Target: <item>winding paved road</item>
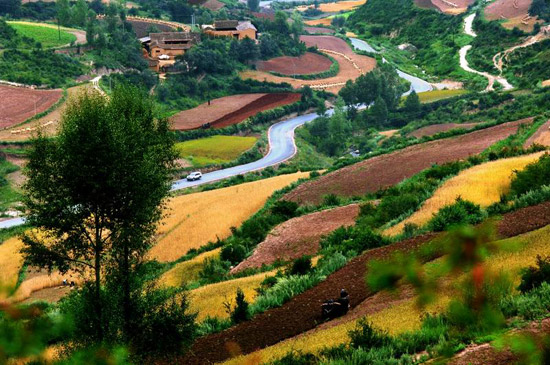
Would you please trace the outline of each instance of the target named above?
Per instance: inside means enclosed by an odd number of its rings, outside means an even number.
[[[189,182],[184,179],[178,180],[173,183],[171,191],[174,191],[210,183],[261,169],[281,163],[293,157],[297,151],[294,138],[294,132],[296,128],[319,117],[317,113],[310,113],[282,121],[271,126],[268,132],[269,144],[270,148],[268,154],[259,160],[250,163],[216,171],[204,174],[201,180]],[[419,92],[433,90],[432,85],[423,80],[399,71],[399,75],[411,82],[411,89],[405,94],[408,94],[413,89]],[[14,227],[24,223],[24,218],[15,218],[0,222],[0,229]],[[356,48],[366,50],[370,47],[366,42],[358,39],[352,39]],[[99,77],[93,80],[94,85],[99,82]],[[334,112],[330,108],[326,113],[330,115]]]

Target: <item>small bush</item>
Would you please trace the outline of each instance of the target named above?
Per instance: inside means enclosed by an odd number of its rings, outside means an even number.
[[[248,310],[249,304],[246,300],[243,292],[239,287],[236,294],[236,303],[234,311],[231,314],[231,320],[235,323],[240,323],[245,321],[249,319],[249,312]]]
[[[283,357],[269,364],[274,365],[309,365],[318,364],[318,361],[314,355],[310,353],[303,353],[300,351],[293,351],[295,350],[289,352]]]
[[[358,323],[355,329],[349,331],[348,334],[351,340],[350,346],[354,348],[361,348],[365,349],[378,348],[386,345],[391,342],[390,336],[386,333],[376,329],[363,317]]]
[[[520,316],[527,320],[539,319],[548,315],[550,304],[550,284],[544,281],[540,286],[522,295],[510,296],[503,299],[500,303],[500,308],[506,317]]]
[[[273,204],[271,210],[271,214],[280,216],[283,220],[287,220],[296,216],[297,209],[299,207],[297,203],[291,201],[283,200],[279,200]]]
[[[206,281],[211,283],[221,281],[225,279],[229,270],[229,266],[227,261],[222,261],[218,259],[208,258],[204,262],[202,270],[199,273],[199,278]]]
[[[312,268],[312,264],[311,257],[306,255],[294,260],[294,261],[289,271],[289,275],[304,275],[310,272]]]
[[[484,215],[481,210],[480,206],[468,201],[464,200],[460,197],[458,197],[455,203],[444,207],[432,217],[428,224],[429,228],[434,231],[443,231],[454,225],[463,224],[476,224],[480,222],[484,219]]]
[[[340,203],[340,197],[334,194],[329,194],[324,196],[323,197],[323,201],[322,205],[327,206],[338,206]]]
[[[550,180],[550,156],[546,153],[536,162],[527,165],[525,169],[516,173],[511,183],[511,192],[517,196],[521,195],[533,190],[536,190],[545,185],[547,185]]]
[[[525,293],[541,286],[543,282],[550,282],[550,256],[542,257],[539,254],[537,257],[536,266],[532,266],[528,268],[523,270],[522,275],[521,282],[518,288],[522,293]]]
[[[223,261],[227,261],[231,263],[231,264],[235,264],[241,262],[246,256],[246,249],[243,245],[237,244],[231,244],[222,248],[220,256]]]
[[[452,162],[447,164],[439,165],[435,165],[430,169],[426,172],[425,177],[434,179],[441,180],[449,176],[459,174],[457,173],[461,171],[463,163],[461,162]]]

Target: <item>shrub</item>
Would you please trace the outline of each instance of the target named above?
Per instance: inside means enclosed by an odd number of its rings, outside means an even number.
[[[511,183],[511,192],[516,195],[521,195],[533,190],[535,190],[547,184],[550,180],[550,156],[545,153],[537,162],[527,165],[525,169],[516,173]]]
[[[528,268],[523,270],[522,275],[521,282],[518,288],[522,293],[525,293],[541,286],[543,282],[550,282],[550,256],[542,257],[539,254],[537,257],[536,266],[532,266]]]
[[[202,270],[199,273],[199,278],[210,283],[216,282],[224,280],[228,272],[229,268],[228,262],[217,259],[210,258],[206,258],[204,262]]]
[[[338,206],[340,203],[340,197],[334,194],[329,194],[324,196],[323,197],[323,201],[322,205],[327,206]]]
[[[240,323],[245,321],[249,319],[249,312],[248,310],[249,304],[246,300],[243,291],[239,288],[236,293],[236,303],[234,311],[232,312],[230,316],[233,323]]]
[[[223,247],[220,254],[220,258],[224,261],[229,261],[232,265],[240,262],[245,258],[247,253],[246,249],[243,245],[234,243]]]
[[[528,320],[532,320],[542,318],[548,314],[548,308],[550,308],[550,284],[544,281],[540,286],[522,295],[510,296],[503,299],[500,303],[500,308],[506,317],[520,316]]]
[[[270,363],[272,365],[309,365],[318,364],[318,361],[314,355],[310,353],[305,353],[305,354],[300,351],[293,351],[295,350],[289,352],[283,357],[277,360]]]
[[[297,203],[291,201],[283,200],[279,200],[273,204],[271,210],[271,214],[280,216],[283,220],[287,220],[296,216],[296,212],[299,207]]]
[[[439,165],[435,165],[430,169],[426,172],[425,177],[434,179],[441,180],[449,176],[458,174],[463,167],[463,162],[452,162],[447,164]]]
[[[443,231],[451,226],[461,224],[476,224],[482,221],[485,216],[481,210],[480,206],[468,201],[464,200],[459,196],[454,204],[443,207],[439,212],[435,214],[429,222],[428,227],[434,231]]]
[[[362,349],[378,348],[386,345],[391,342],[390,336],[386,333],[377,329],[373,328],[371,324],[363,317],[357,324],[356,328],[347,332],[351,340],[350,346],[354,348],[364,348]]]
[[[419,206],[420,202],[418,194],[407,193],[398,195],[385,197],[377,208],[377,222],[382,223],[388,222],[396,218],[409,211],[413,211]]]
[[[304,275],[310,272],[312,268],[312,264],[311,257],[306,255],[294,260],[294,261],[289,271],[289,275]]]

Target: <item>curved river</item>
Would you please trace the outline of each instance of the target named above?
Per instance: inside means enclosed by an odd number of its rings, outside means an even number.
[[[317,113],[310,113],[288,119],[277,123],[271,126],[268,132],[269,145],[270,147],[268,154],[256,161],[246,164],[207,173],[204,174],[201,180],[190,182],[184,179],[177,180],[173,184],[171,190],[174,191],[214,182],[279,164],[293,157],[297,153],[297,148],[295,144],[294,133],[295,129],[313,120],[319,116]],[[425,81],[411,75],[405,73],[398,70],[398,74],[404,79],[411,82],[411,89],[403,95],[407,95],[412,91],[421,92],[433,90],[432,85]],[[0,229],[18,226],[24,223],[25,219],[23,217],[0,221]],[[355,48],[369,52],[376,52],[372,47],[362,40],[354,38],[350,38]],[[330,108],[326,113],[330,115],[334,112]]]

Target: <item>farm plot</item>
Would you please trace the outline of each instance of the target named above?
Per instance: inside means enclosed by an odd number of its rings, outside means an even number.
[[[426,136],[431,136],[440,133],[455,129],[461,128],[466,129],[471,129],[475,127],[479,123],[461,123],[463,124],[455,123],[447,123],[445,124],[436,124],[422,127],[410,133],[409,132],[409,136],[413,136],[419,138]]]
[[[366,3],[366,0],[345,0],[347,1],[342,1],[326,3],[319,4],[318,8],[321,12],[328,13],[337,13],[343,11],[349,11],[354,9]],[[314,7],[311,5],[307,6],[302,6],[296,7],[296,10],[301,11],[305,11],[309,8]]]
[[[228,342],[234,343],[234,347],[239,348],[242,354],[247,354],[307,331],[317,326],[320,317],[319,308],[319,303],[338,294],[340,289],[344,286],[350,293],[352,309],[374,294],[366,287],[364,280],[368,262],[374,259],[378,260],[388,258],[398,252],[411,252],[435,237],[435,234],[428,234],[369,251],[349,262],[346,266],[330,275],[325,280],[315,287],[297,296],[280,307],[272,309],[256,316],[251,320],[233,327],[223,332],[201,338],[196,341],[187,355],[181,362],[192,364],[226,361],[233,356],[225,346]],[[503,215],[502,220],[497,223],[497,231],[503,237],[512,237],[544,227],[550,223],[550,203],[545,203],[533,207],[525,208],[515,212]]]
[[[418,226],[423,226],[430,220],[432,216],[445,206],[453,203],[459,197],[485,207],[500,200],[501,195],[508,192],[514,171],[519,171],[525,168],[526,165],[535,161],[541,156],[542,152],[529,155],[493,161],[464,170],[456,176],[448,180],[435,192],[433,196],[426,201],[419,210],[403,221],[383,232],[388,235],[395,235],[401,233],[406,224],[414,224]]]
[[[234,160],[253,146],[257,142],[257,137],[223,136],[220,135],[178,143],[176,144],[176,148],[180,156],[190,161],[194,167],[200,167],[208,165],[226,163]]]
[[[253,302],[257,294],[255,289],[259,287],[261,282],[269,275],[273,275],[276,271],[272,271],[258,274],[251,276],[213,284],[207,285],[194,290],[190,291],[189,295],[190,305],[190,311],[198,313],[197,321],[202,321],[207,317],[228,318],[229,316],[224,307],[224,303],[229,302],[234,308],[236,292],[239,287],[242,290],[246,299],[249,303]]]
[[[454,15],[461,14],[467,11],[468,7],[476,1],[474,0],[432,0],[433,5],[444,13]]]
[[[314,74],[330,70],[332,62],[328,57],[314,53],[308,52],[303,55],[298,57],[294,57],[286,56],[274,58],[267,61],[259,61],[257,64],[257,70],[265,72],[274,72],[285,75],[301,75]]]
[[[9,25],[17,31],[21,35],[33,39],[42,44],[43,48],[47,48],[58,47],[70,44],[77,41],[77,36],[72,33],[78,30],[72,30],[70,31],[66,28],[58,30],[57,27],[49,24],[43,24],[27,22],[9,22]],[[85,39],[85,32],[84,37]]]
[[[316,47],[320,49],[325,49],[341,53],[348,55],[355,55],[353,51],[349,45],[342,39],[334,36],[323,36],[305,35],[300,36],[300,41],[304,42],[307,47]]]
[[[321,27],[304,27],[304,30],[310,34],[334,34],[335,32],[333,29]]]
[[[467,93],[467,91],[462,89],[445,89],[441,90],[436,90],[424,92],[418,94],[419,98],[422,103],[428,103],[437,101],[449,98]]]
[[[322,211],[291,219],[279,225],[273,229],[264,241],[257,246],[252,255],[233,269],[230,273],[235,273],[250,268],[260,268],[263,264],[268,265],[278,260],[285,261],[290,261],[305,255],[315,255],[319,249],[319,242],[322,236],[326,235],[338,228],[344,226],[350,226],[355,224],[355,219],[359,213],[359,206],[355,204],[346,206]]]
[[[92,89],[90,85],[81,85],[67,89],[67,100],[56,108],[53,111],[42,117],[20,126],[13,127],[9,129],[1,130],[0,128],[0,141],[24,141],[30,139],[35,132],[40,128],[43,133],[47,135],[55,135],[62,115],[67,105],[68,101],[75,97],[81,92],[88,89]]]
[[[545,146],[550,146],[550,120],[549,120],[540,127],[529,139],[525,142],[524,147],[527,148],[534,144],[537,144]]]
[[[300,179],[309,177],[309,172],[299,173],[284,175],[225,188],[175,197],[169,201],[167,209],[167,216],[159,227],[157,244],[149,251],[149,256],[162,262],[173,261],[184,255],[192,248],[198,248],[212,241],[225,238],[231,234],[230,227],[237,227],[245,220],[261,208],[269,197],[276,191]]]
[[[19,250],[24,247],[21,240],[15,237],[7,240],[0,244],[0,283],[2,288],[7,287],[14,287],[17,282],[19,272],[23,264],[23,258]],[[4,293],[0,291],[0,300],[4,294]]]
[[[127,19],[132,25],[134,32],[138,38],[149,36],[150,30],[154,27],[161,32],[171,32],[175,31],[174,28],[165,24],[153,24],[149,22],[136,20],[137,19]]]
[[[173,129],[180,130],[185,130],[196,129],[207,124],[214,128],[220,128],[239,123],[256,114],[263,111],[294,103],[300,100],[301,95],[296,93],[274,93],[270,94],[248,94],[236,95],[215,99],[209,103],[205,103],[195,108],[178,113],[172,119],[173,125]]]
[[[0,129],[8,128],[23,122],[37,114],[45,111],[56,103],[62,97],[62,92],[60,89],[52,90],[36,90],[28,88],[16,87],[4,85],[0,85],[0,100],[3,100],[0,104]]]
[[[537,18],[530,17],[528,13],[533,0],[496,0],[488,5],[485,9],[485,17],[489,20],[506,20],[503,24],[504,27],[510,29],[516,27],[529,32],[533,30],[534,24],[538,22]]]
[[[388,154],[377,156],[343,168],[323,176],[313,181],[302,184],[292,191],[285,195],[285,199],[305,204],[317,204],[322,201],[323,196],[330,194],[345,196],[363,195],[395,184],[427,168],[436,163],[440,164],[465,158],[481,152],[496,142],[509,136],[517,131],[519,125],[532,122],[532,117],[524,120],[506,123],[463,135],[429,142],[416,145]]]
[[[198,279],[199,277],[199,272],[202,270],[205,260],[219,257],[221,249],[217,249],[215,250],[209,251],[199,255],[193,259],[176,264],[174,267],[162,275],[159,280],[160,284],[167,287],[181,287],[188,283]]]

